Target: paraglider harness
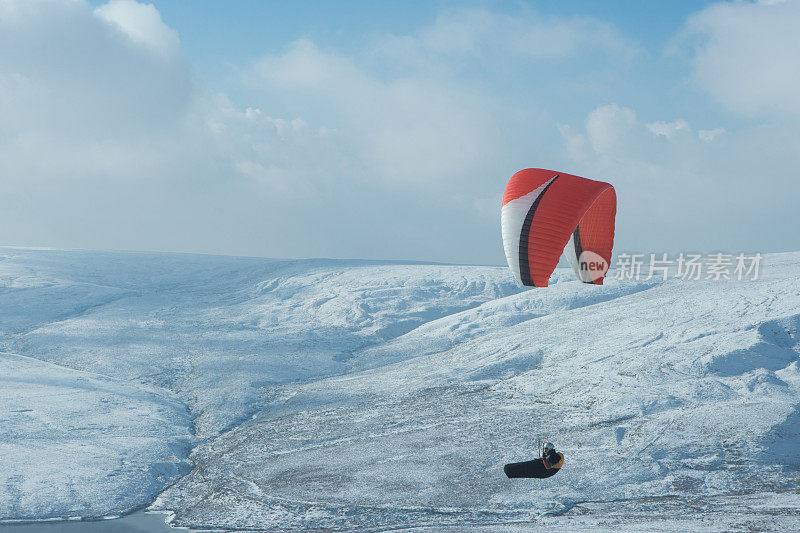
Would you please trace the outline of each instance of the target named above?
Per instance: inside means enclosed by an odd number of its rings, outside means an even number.
[[[564,455],[554,450],[556,449],[552,449],[543,453],[542,462],[544,463],[545,469],[549,470],[553,469],[557,470],[561,468],[564,462]]]
[[[564,455],[552,449],[546,452],[542,449],[542,457],[533,460],[515,463],[509,463],[504,466],[504,472],[508,478],[547,478],[556,474],[564,464]]]

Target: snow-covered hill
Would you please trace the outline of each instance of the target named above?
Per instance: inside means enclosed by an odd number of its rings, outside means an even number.
[[[800,446],[800,254],[768,255],[759,281],[608,281],[601,287],[577,283],[570,270],[558,271],[547,289],[521,290],[506,268],[331,260],[283,261],[205,256],[0,249],[0,519],[108,515],[156,500],[151,508],[174,511],[176,525],[277,529],[334,528],[549,527],[686,529],[688,523],[722,529],[770,525],[799,528]],[[566,467],[549,481],[507,480],[502,473],[503,463],[531,458],[542,433],[566,453]]]

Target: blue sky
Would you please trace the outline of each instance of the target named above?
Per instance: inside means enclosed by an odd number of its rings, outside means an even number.
[[[786,226],[796,211],[800,96],[800,47],[794,35],[800,21],[798,2],[635,2],[279,2],[8,0],[0,10],[0,245],[179,251],[279,257],[352,257],[502,264],[498,203],[507,178],[522,167],[544,167],[612,182],[619,196],[616,250],[648,252],[800,250],[800,238]]]
[[[689,16],[714,3],[702,0],[659,2],[629,0],[544,2],[469,2],[401,1],[389,2],[341,1],[307,1],[289,2],[241,1],[237,2],[158,0],[152,3],[158,8],[165,23],[179,32],[183,49],[206,81],[216,84],[245,100],[251,96],[240,94],[239,69],[266,54],[281,53],[288,44],[306,38],[321,47],[352,54],[389,34],[408,35],[432,23],[439,14],[472,8],[518,16],[593,18],[611,23],[623,36],[632,40],[650,60],[641,61],[625,74],[633,77],[631,83],[654,83],[666,76],[677,77],[669,85],[680,83],[681,69],[678,61],[651,61],[661,55]],[[616,86],[610,94],[627,90],[626,96],[654,106],[661,104],[660,94],[638,90],[634,87]],[[573,61],[561,67],[590,70]],[[588,107],[593,103],[587,100],[583,106]]]
[[[673,88],[681,84],[681,66],[679,61],[662,60],[663,52],[689,16],[713,3],[708,1],[643,2],[632,0],[545,2],[438,2],[433,1],[381,2],[349,1],[261,2],[257,1],[225,2],[204,0],[190,3],[172,0],[154,2],[165,23],[179,32],[183,48],[203,79],[247,103],[258,95],[244,93],[240,81],[241,68],[267,54],[277,54],[297,39],[308,39],[321,48],[333,49],[346,54],[353,54],[388,35],[409,35],[432,23],[439,14],[467,9],[480,9],[512,16],[593,18],[608,22],[624,36],[640,47],[644,59],[626,70],[626,82],[607,88],[608,97],[619,95],[652,107],[655,114],[663,103],[661,92],[639,91],[640,86],[655,84],[670,76],[674,78],[667,84]],[[552,84],[558,87],[572,70],[591,72],[590,65],[574,60],[560,66],[565,72],[554,79]],[[714,114],[714,109],[701,110],[696,101],[682,104],[687,111]],[[564,105],[563,113],[582,112],[581,106]],[[680,94],[678,98],[697,99],[696,91],[687,91],[694,94]],[[582,108],[590,108],[595,102],[587,99],[582,102]]]

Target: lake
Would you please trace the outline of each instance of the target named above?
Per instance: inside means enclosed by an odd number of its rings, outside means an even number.
[[[165,522],[165,514],[146,514],[142,510],[120,518],[107,520],[85,521],[78,520],[66,521],[41,522],[10,525],[6,524],[0,525],[0,532],[5,533],[77,533],[81,532],[94,533],[137,533],[188,531],[169,527]]]

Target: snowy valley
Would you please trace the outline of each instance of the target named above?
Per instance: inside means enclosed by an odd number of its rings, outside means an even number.
[[[799,529],[800,521],[800,253],[766,255],[757,281],[615,280],[613,271],[602,287],[579,283],[569,269],[557,269],[548,288],[523,290],[506,267],[343,260],[279,260],[210,256],[0,248],[0,522],[119,515],[139,508],[169,512],[172,525],[200,528],[285,531],[306,530],[439,530],[445,527],[513,531],[539,528],[673,530]],[[547,480],[508,480],[503,474],[504,463],[534,458],[539,437],[553,441],[567,458],[561,473]]]

